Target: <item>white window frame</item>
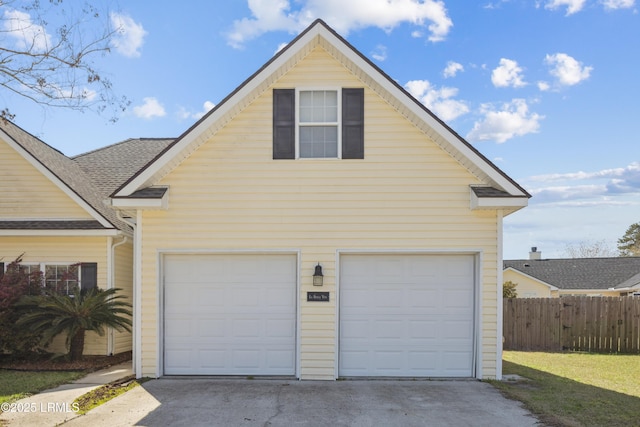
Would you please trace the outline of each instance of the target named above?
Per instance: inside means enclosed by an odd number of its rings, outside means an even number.
[[[41,263],[42,268],[41,270],[43,273],[43,284],[46,289],[48,287],[46,271],[46,266],[65,267],[76,266],[77,269],[75,281],[77,286],[81,289],[81,263],[54,262]],[[66,295],[72,295],[70,292],[68,280],[66,284]]]
[[[30,267],[30,274],[32,267],[36,267],[38,271],[42,272],[42,281],[41,285],[43,288],[47,288],[47,284],[46,269],[47,266],[64,266],[68,267],[70,266],[77,265],[77,270],[76,281],[81,290],[82,289],[81,268],[82,262],[20,262],[19,265],[22,266],[26,266]],[[69,293],[68,284],[67,285],[67,295],[71,295]],[[7,264],[5,264],[4,269],[6,273]]]
[[[312,86],[308,87],[296,87],[295,92],[295,159],[314,160],[333,160],[342,158],[342,92],[341,87]],[[335,126],[337,127],[337,157],[302,157],[300,154],[300,128],[306,126],[333,126],[334,122],[305,122],[303,125],[300,121],[300,92],[311,92],[313,91],[334,91],[337,95],[337,122],[335,122]]]

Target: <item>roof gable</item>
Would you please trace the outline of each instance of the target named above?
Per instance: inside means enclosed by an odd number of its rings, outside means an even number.
[[[615,257],[611,258],[582,258],[560,259],[524,260],[507,260],[503,262],[504,269],[512,269],[527,275],[540,281],[564,290],[579,289],[620,289],[632,287],[640,283],[640,257]]]
[[[0,135],[6,142],[13,149],[90,215],[93,219],[92,224],[98,223],[104,229],[130,229],[127,225],[119,220],[115,211],[107,207],[103,202],[103,196],[93,184],[91,178],[72,160],[32,135],[10,122],[3,120],[0,124]],[[25,222],[25,229],[29,225]],[[16,228],[14,223],[11,228]]]
[[[530,196],[526,191],[432,113],[404,89],[321,20],[317,20],[304,31],[200,120],[195,124],[113,193],[111,197],[126,197],[141,189],[157,183],[208,139],[226,125],[236,114],[242,110],[317,46],[321,46],[356,76],[439,145],[461,164],[488,186],[495,188],[512,198],[522,198],[526,200]]]

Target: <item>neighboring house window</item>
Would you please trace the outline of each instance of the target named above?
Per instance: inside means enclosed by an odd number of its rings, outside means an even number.
[[[323,158],[364,159],[364,88],[344,88],[337,90],[304,90],[286,89],[273,89],[273,159]]]

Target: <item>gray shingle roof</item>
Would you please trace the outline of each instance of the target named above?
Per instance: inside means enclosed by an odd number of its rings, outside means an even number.
[[[568,290],[577,289],[596,289],[625,288],[640,284],[640,257],[615,257],[611,258],[584,258],[531,260],[527,259],[515,260],[504,260],[503,264],[505,269],[510,267],[560,289]]]
[[[137,138],[128,140],[73,157],[74,161],[94,180],[95,185],[99,187],[104,195],[108,196],[127,180],[153,159],[172,142],[175,138]]]
[[[11,139],[48,170],[113,226],[99,228],[117,228],[121,230],[130,230],[130,226],[118,219],[116,211],[104,203],[110,193],[166,147],[174,139],[132,139],[71,158],[43,142],[11,122],[0,120],[0,127]],[[99,222],[91,221],[4,221],[3,229],[64,229],[75,225],[74,229],[93,229]]]
[[[72,220],[68,221],[32,220],[26,220],[24,221],[0,221],[0,229],[9,230],[22,230],[26,229],[31,230],[76,230],[80,229],[85,230],[100,229],[104,229],[100,222],[93,220]]]

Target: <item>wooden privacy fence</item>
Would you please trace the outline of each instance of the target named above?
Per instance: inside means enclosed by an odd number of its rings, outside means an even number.
[[[598,297],[579,296],[575,297],[547,298],[504,298],[503,334],[505,350],[538,351],[581,351],[597,353],[617,353],[640,354],[640,297]]]

